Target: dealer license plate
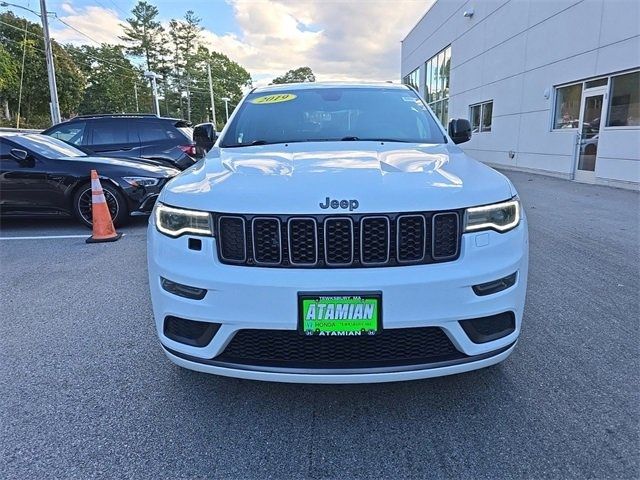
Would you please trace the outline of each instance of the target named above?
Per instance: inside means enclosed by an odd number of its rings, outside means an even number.
[[[375,335],[380,332],[382,327],[381,318],[381,293],[327,294],[306,294],[299,294],[299,310],[298,333],[305,335],[332,336],[352,336]]]

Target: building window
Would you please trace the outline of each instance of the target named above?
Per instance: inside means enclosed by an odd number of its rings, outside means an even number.
[[[491,132],[492,126],[492,119],[493,101],[483,102],[483,103],[470,106],[470,115],[473,133],[484,132]]]
[[[448,117],[449,87],[450,79],[451,45],[447,47],[431,58],[425,64],[425,100],[440,120],[443,125],[447,125]]]
[[[419,89],[419,68],[417,68],[403,78],[403,84],[409,85],[413,87],[417,90]]]
[[[582,92],[582,83],[556,89],[555,109],[554,120],[554,129],[578,128]]]
[[[609,108],[607,126],[640,126],[640,72],[635,72],[612,77],[612,83],[609,104]]]

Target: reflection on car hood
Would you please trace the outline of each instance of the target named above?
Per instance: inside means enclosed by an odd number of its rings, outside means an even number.
[[[479,205],[509,199],[512,195],[510,183],[502,174],[466,156],[459,147],[451,144],[418,144],[378,142],[312,142],[220,149],[214,148],[205,160],[184,172],[167,184],[161,199],[167,204],[211,211],[246,213],[343,213],[345,211],[319,208],[326,198],[341,200],[357,199],[359,204],[358,212],[394,212],[439,210]]]
[[[173,176],[178,170],[168,167],[161,162],[147,159],[123,157],[106,157],[89,155],[85,157],[72,157],[67,160],[76,162],[81,161],[89,163],[102,164],[118,167],[127,167],[150,172],[151,173],[160,174],[164,173],[168,176]]]

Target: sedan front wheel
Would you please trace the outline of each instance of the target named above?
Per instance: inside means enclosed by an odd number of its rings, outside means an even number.
[[[129,214],[125,199],[119,191],[114,187],[108,184],[103,184],[102,187],[107,205],[114,225],[117,226],[124,224],[128,218]],[[90,183],[83,185],[79,188],[74,196],[73,203],[73,211],[75,216],[85,225],[90,228],[92,227],[92,195]]]

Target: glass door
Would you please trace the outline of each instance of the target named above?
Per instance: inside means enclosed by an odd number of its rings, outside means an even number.
[[[595,183],[595,172],[598,150],[598,145],[600,128],[604,125],[604,107],[606,92],[606,87],[600,88],[586,89],[582,96],[581,112],[579,125],[578,142],[576,153],[575,172],[575,179],[579,181],[591,183]]]

